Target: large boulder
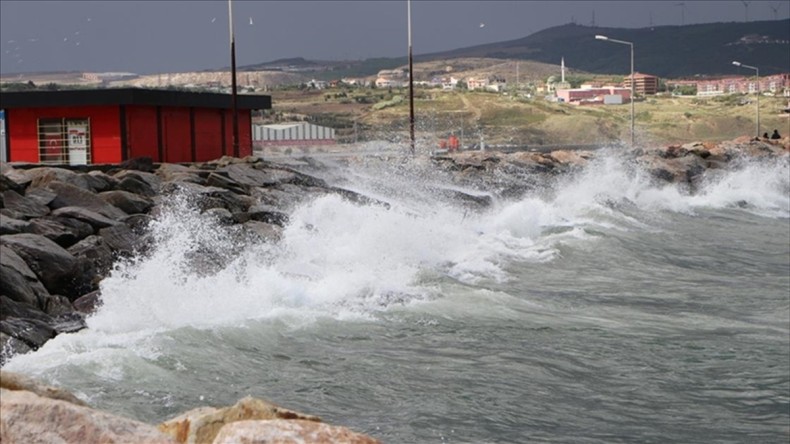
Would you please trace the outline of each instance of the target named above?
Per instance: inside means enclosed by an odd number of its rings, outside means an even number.
[[[72,294],[70,295],[72,300],[80,296],[98,289],[99,282],[108,275],[115,258],[111,249],[101,235],[94,235],[86,238],[74,245],[68,248],[68,252],[74,256],[78,262],[77,271],[71,284]]]
[[[98,170],[88,172],[85,176],[86,179],[90,188],[96,192],[100,193],[112,190],[117,186],[119,182],[116,178]]]
[[[122,210],[129,215],[134,214],[144,213],[150,209],[153,205],[153,201],[150,199],[140,195],[120,190],[115,190],[99,193],[99,197],[108,203]]]
[[[29,231],[31,223],[27,221],[3,215],[0,218],[0,235],[11,234],[16,234]]]
[[[49,295],[49,293],[23,259],[12,249],[4,245],[0,244],[0,293],[8,297],[12,300],[34,307],[43,308],[44,302]]]
[[[27,231],[32,233],[41,235],[55,242],[62,247],[67,248],[77,242],[94,233],[94,228],[89,224],[78,219],[68,217],[49,216],[41,218],[38,218],[31,221],[30,226]]]
[[[57,197],[49,204],[53,210],[65,207],[79,207],[93,211],[113,220],[118,220],[128,215],[120,209],[106,202],[94,193],[85,189],[80,188],[70,184],[58,181],[53,181],[48,184],[48,189],[56,193]]]
[[[3,202],[6,209],[14,211],[19,214],[25,219],[35,218],[44,216],[50,212],[50,208],[39,203],[35,200],[27,198],[12,190],[9,190],[2,193]]]
[[[124,170],[115,174],[115,178],[120,180],[116,188],[122,190],[141,195],[151,197],[156,196],[160,191],[162,183],[162,179],[154,173],[130,170]]]
[[[120,221],[105,216],[97,212],[78,206],[68,206],[59,208],[53,211],[51,215],[67,218],[73,218],[88,224],[95,230],[111,226],[120,224]],[[128,216],[123,216],[122,219],[123,219]]]
[[[221,408],[203,407],[191,410],[158,425],[159,430],[175,439],[179,443],[211,443],[222,428],[227,424],[238,421],[252,420],[286,419],[291,420],[298,419],[307,421],[320,422],[320,418],[285,409],[262,400],[246,396],[233,406]]]
[[[55,167],[40,167],[31,169],[26,171],[26,175],[31,178],[30,187],[47,187],[53,182],[67,183],[74,186],[78,187],[87,191],[92,191],[84,175],[67,169]]]
[[[63,288],[67,286],[73,278],[78,268],[77,259],[59,245],[43,236],[35,234],[19,234],[3,236],[0,242],[16,252],[36,275],[47,290],[57,294]]]
[[[34,350],[40,347],[49,340],[55,337],[57,333],[54,327],[50,325],[50,322],[33,318],[14,318],[11,317],[0,320],[0,332],[24,342],[27,346]]]
[[[88,407],[64,400],[47,398],[25,390],[8,390],[2,387],[0,394],[2,401],[0,408],[0,441],[10,443],[42,444],[61,443],[127,443],[172,444],[173,440],[147,424],[92,409]]]
[[[0,370],[0,388],[12,391],[28,391],[45,398],[64,401],[80,406],[87,406],[87,404],[69,392],[59,388],[46,385],[41,383],[21,374],[17,373]]]
[[[318,444],[377,444],[381,442],[367,435],[357,433],[344,427],[301,420],[266,420],[260,421],[246,420],[231,423],[224,426],[213,440],[213,444],[299,444],[303,443]]]

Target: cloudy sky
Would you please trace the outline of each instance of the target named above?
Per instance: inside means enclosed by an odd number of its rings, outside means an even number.
[[[78,1],[0,0],[0,70],[4,73],[43,71],[124,71],[140,73],[172,72],[220,68],[229,65],[228,2],[224,0],[134,1],[109,0],[97,1]],[[573,22],[586,25],[635,28],[666,25],[782,19],[790,17],[790,4],[787,0],[771,1],[713,1],[691,0],[653,1],[451,1],[412,0],[412,34],[414,54],[428,53],[524,37],[545,28]],[[299,56],[315,60],[334,60],[405,56],[407,52],[407,1],[365,0],[275,1],[233,0],[233,12],[238,66]]]

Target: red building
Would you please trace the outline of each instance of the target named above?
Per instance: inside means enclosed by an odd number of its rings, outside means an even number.
[[[252,154],[251,110],[271,109],[271,97],[259,95],[237,95],[239,133],[239,150],[234,154],[232,97],[226,94],[125,88],[117,89],[6,92],[0,93],[0,109],[5,109],[6,139],[6,159],[10,162],[23,162],[78,165],[83,164],[116,163],[135,157],[150,157],[155,162],[187,162],[212,160],[227,155],[241,157]]]

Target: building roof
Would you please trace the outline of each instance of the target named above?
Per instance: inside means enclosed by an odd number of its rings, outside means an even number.
[[[124,105],[139,105],[214,108],[232,109],[232,99],[230,94],[151,89],[127,88],[109,88],[107,89],[83,89],[69,90],[0,92],[0,108],[6,109],[17,108],[79,106]],[[265,95],[237,95],[237,109],[271,109],[271,96]]]

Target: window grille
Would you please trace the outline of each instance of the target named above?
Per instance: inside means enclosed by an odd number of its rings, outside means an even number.
[[[89,118],[44,118],[38,120],[38,132],[39,154],[40,164],[60,164],[81,165],[91,163],[91,135]]]

